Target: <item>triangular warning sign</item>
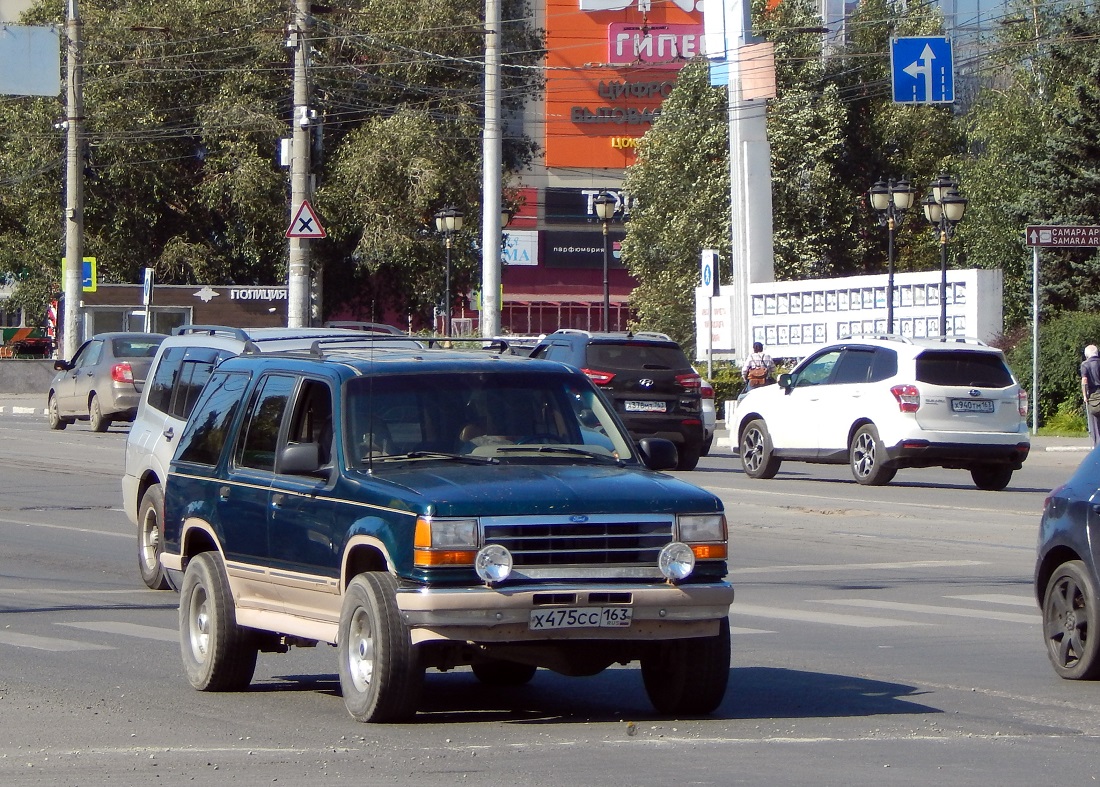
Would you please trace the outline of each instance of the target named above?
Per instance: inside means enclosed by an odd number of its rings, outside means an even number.
[[[326,233],[317,215],[307,200],[303,200],[285,234],[286,238],[326,238]]]

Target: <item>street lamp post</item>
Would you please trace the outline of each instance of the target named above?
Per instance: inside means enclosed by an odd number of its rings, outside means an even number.
[[[957,224],[962,220],[968,201],[958,193],[958,181],[946,174],[942,174],[931,184],[929,193],[922,202],[925,216],[940,240],[941,276],[939,292],[940,310],[940,338],[947,337],[946,297],[947,287],[947,244]]]
[[[615,198],[602,190],[593,201],[594,210],[598,218],[602,223],[603,233],[603,289],[602,330],[605,332],[609,331],[610,320],[609,273],[608,275],[610,253],[609,240],[609,224],[616,212],[617,202]]]
[[[436,229],[444,235],[446,250],[444,309],[444,332],[446,336],[451,336],[451,285],[450,281],[452,240],[454,233],[461,230],[463,225],[463,213],[451,205],[435,213]]]
[[[888,277],[886,298],[887,308],[887,333],[894,333],[893,306],[895,257],[894,244],[895,233],[903,218],[905,213],[912,205],[916,191],[906,179],[895,182],[891,177],[888,183],[880,180],[873,185],[869,192],[871,206],[878,214],[879,224],[888,228]]]

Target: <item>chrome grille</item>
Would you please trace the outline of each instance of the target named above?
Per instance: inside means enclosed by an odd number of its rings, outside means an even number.
[[[656,566],[659,551],[673,539],[673,519],[671,515],[591,515],[586,517],[569,516],[549,517],[502,517],[482,518],[483,544],[498,544],[507,548],[512,555],[516,567],[531,568],[563,566]]]

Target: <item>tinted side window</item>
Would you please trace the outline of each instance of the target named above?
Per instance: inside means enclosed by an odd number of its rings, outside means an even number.
[[[1013,384],[1010,372],[1001,358],[995,354],[952,350],[948,351],[932,350],[921,353],[916,360],[916,381],[937,385],[974,386],[993,388],[1004,388]]]
[[[248,381],[248,375],[240,374],[217,373],[212,377],[182,435],[176,457],[180,461],[211,465],[217,464],[226,441],[229,428],[239,407]]]
[[[850,348],[845,350],[837,364],[836,370],[832,383],[837,384],[848,384],[865,383],[869,381],[873,360],[874,352],[869,349],[862,349]]]
[[[893,350],[882,348],[874,350],[874,359],[872,364],[870,382],[879,382],[895,376],[898,371],[897,353]]]
[[[153,376],[148,396],[147,405],[163,413],[168,411],[174,384],[178,374],[181,361],[185,353],[185,348],[179,347],[173,347],[166,350],[162,355]]]
[[[237,450],[236,462],[239,466],[270,471],[274,471],[279,434],[285,410],[296,381],[294,377],[273,375],[263,380],[252,399]]]
[[[186,420],[198,399],[203,387],[210,378],[216,365],[224,358],[233,354],[224,350],[215,350],[208,348],[188,348],[179,367],[179,372],[174,382],[174,387],[167,412],[173,416],[182,420]]]
[[[549,360],[578,365],[583,362],[579,359],[574,358],[574,354],[569,344],[554,343],[545,348],[545,352],[540,353],[537,357],[542,357]]]

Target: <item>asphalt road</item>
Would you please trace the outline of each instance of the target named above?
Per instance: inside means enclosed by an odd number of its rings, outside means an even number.
[[[210,695],[191,690],[180,665],[175,593],[145,590],[136,571],[136,537],[118,506],[124,427],[95,435],[83,423],[50,433],[42,417],[7,411],[0,421],[0,784],[288,783],[598,785],[715,784],[1039,784],[1063,777],[1090,780],[1100,753],[1100,685],[1061,682],[1046,661],[1031,575],[1039,511],[1045,493],[1068,475],[1084,454],[1036,450],[1005,493],[979,492],[962,471],[902,471],[887,488],[863,488],[852,482],[846,467],[787,466],[771,481],[751,481],[721,448],[686,477],[724,497],[731,527],[731,576],[738,593],[731,615],[734,647],[728,695],[716,715],[698,719],[667,719],[652,714],[634,665],[577,680],[542,671],[522,690],[486,689],[466,670],[429,674],[425,709],[411,725],[358,725],[343,710],[331,647],[262,655],[251,691]]]

